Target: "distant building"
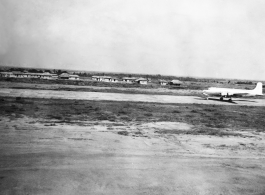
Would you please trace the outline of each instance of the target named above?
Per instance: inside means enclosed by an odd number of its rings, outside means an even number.
[[[60,79],[71,80],[78,80],[81,78],[77,75],[71,75],[67,73],[62,73],[59,77]]]
[[[177,80],[173,80],[168,83],[171,85],[177,85],[178,86],[182,84],[184,82]]]
[[[14,71],[12,72],[2,72],[0,73],[1,77],[5,77],[18,78],[31,78],[48,79],[57,79],[58,77],[58,75],[56,74],[51,74],[47,72],[48,73],[32,73],[26,72]]]
[[[134,83],[136,79],[137,78],[131,77],[123,77],[122,80],[123,82],[130,83]]]
[[[77,75],[69,75],[69,80],[80,80],[80,77]]]
[[[141,78],[137,79],[134,81],[140,84],[147,84],[148,82],[148,80],[144,78]]]
[[[111,80],[111,82],[119,82],[119,79],[116,77],[112,77]]]
[[[70,78],[68,73],[61,73],[63,74],[59,75],[59,78],[62,79],[69,79]]]
[[[104,77],[105,76],[92,76],[92,80],[97,81],[103,81]]]
[[[97,81],[110,82],[112,81],[112,77],[108,76],[92,76],[92,80]]]
[[[12,73],[14,74],[16,78],[22,78],[27,77],[26,73],[25,73],[18,71],[13,71]]]
[[[108,76],[102,76],[102,81],[107,82],[111,82],[112,77]]]
[[[58,75],[56,74],[52,74],[48,72],[44,72],[46,73],[42,73],[40,76],[41,79],[54,80],[58,79]]]
[[[167,85],[168,83],[168,81],[164,80],[159,80],[159,84],[162,85]]]
[[[97,81],[99,81],[100,77],[98,76],[92,76],[92,80]]]
[[[0,77],[6,77],[11,78],[16,76],[11,72],[0,72]]]

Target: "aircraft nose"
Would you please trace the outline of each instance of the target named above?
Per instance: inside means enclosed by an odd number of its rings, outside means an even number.
[[[204,95],[208,96],[207,92],[209,91],[207,90],[203,90],[203,95]]]

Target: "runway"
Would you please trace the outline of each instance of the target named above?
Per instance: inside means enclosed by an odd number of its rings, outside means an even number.
[[[107,101],[118,101],[139,102],[162,103],[168,103],[179,104],[177,103],[186,104],[201,104],[220,105],[224,105],[247,106],[265,106],[265,99],[243,99],[241,98],[233,99],[233,102],[221,101],[217,98],[211,98],[207,100],[203,98],[194,96],[183,96],[161,95],[135,94],[112,93],[92,92],[86,92],[66,91],[44,90],[20,89],[0,88],[0,96],[5,97],[15,97],[34,98],[57,99],[69,99],[84,100]]]

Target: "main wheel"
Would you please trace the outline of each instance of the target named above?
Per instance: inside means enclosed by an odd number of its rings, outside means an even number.
[[[223,97],[221,97],[220,100],[223,101]]]

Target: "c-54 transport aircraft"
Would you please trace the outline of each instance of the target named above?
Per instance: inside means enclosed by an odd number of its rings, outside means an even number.
[[[218,96],[222,102],[223,98],[229,98],[229,101],[232,101],[232,97],[252,96],[262,96],[262,83],[260,82],[258,82],[256,86],[253,90],[236,89],[228,88],[223,88],[211,87],[207,89],[209,90],[203,90],[203,94],[207,96]],[[208,100],[209,97],[207,97]]]

